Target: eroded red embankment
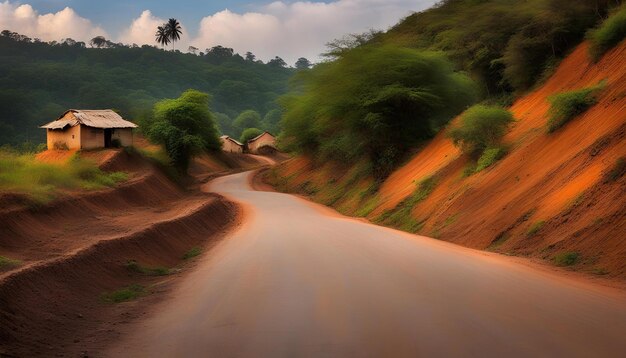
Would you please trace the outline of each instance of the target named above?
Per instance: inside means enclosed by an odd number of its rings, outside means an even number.
[[[119,188],[63,199],[38,210],[18,209],[0,214],[0,255],[22,260],[22,265],[0,274],[0,353],[22,356],[49,356],[64,352],[79,352],[102,343],[113,334],[115,319],[110,316],[120,312],[120,308],[101,301],[101,295],[131,284],[141,284],[148,287],[158,282],[155,278],[129,271],[125,265],[133,259],[143,266],[171,268],[182,265],[184,254],[194,247],[205,247],[216,240],[224,230],[234,223],[238,209],[218,195],[188,193],[181,190],[156,170],[148,169],[145,173]]]
[[[614,182],[606,179],[617,159],[626,155],[626,43],[622,43],[597,63],[590,63],[587,53],[587,44],[582,44],[563,61],[555,73],[544,85],[516,101],[510,109],[517,120],[504,142],[512,147],[510,153],[494,166],[464,179],[462,173],[468,161],[442,132],[417,153],[407,164],[395,171],[381,187],[376,208],[367,217],[374,219],[387,209],[392,208],[415,190],[415,183],[435,174],[438,184],[430,196],[415,207],[411,214],[417,219],[425,221],[420,233],[471,247],[550,259],[562,252],[579,252],[581,257],[576,269],[622,278],[626,277],[626,176]],[[597,105],[552,134],[546,134],[547,113],[549,106],[548,97],[557,93],[596,85],[603,80],[608,81]],[[281,170],[281,175],[296,183],[309,180],[327,188],[333,181],[332,167],[313,168],[304,158],[288,162]],[[358,185],[354,185],[354,194],[332,204],[342,211],[354,214],[363,203],[359,201]],[[535,235],[528,235],[530,227],[541,221],[546,222]]]

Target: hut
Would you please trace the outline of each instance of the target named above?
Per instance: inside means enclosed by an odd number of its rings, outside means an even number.
[[[247,147],[249,152],[255,154],[269,154],[273,153],[277,151],[276,144],[276,138],[269,132],[265,131],[263,133],[247,142]]]
[[[222,142],[222,152],[237,153],[243,153],[244,148],[243,144],[234,139],[227,135],[224,135],[220,137]]]
[[[88,149],[105,148],[119,146],[131,146],[133,143],[133,134],[132,130],[138,126],[133,123],[125,120],[118,114],[112,110],[78,110],[72,109],[67,111],[56,120],[40,127],[47,130],[47,143],[48,149]]]

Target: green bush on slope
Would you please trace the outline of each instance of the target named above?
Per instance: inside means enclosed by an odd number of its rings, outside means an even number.
[[[549,112],[549,119],[547,125],[548,132],[551,133],[557,130],[577,116],[583,113],[589,108],[597,103],[597,95],[605,86],[604,82],[603,82],[593,87],[576,90],[557,94],[549,98],[551,105]]]
[[[591,56],[594,60],[598,60],[603,54],[621,42],[626,36],[626,5],[621,7],[597,28],[589,31],[587,37],[591,42],[589,50]]]

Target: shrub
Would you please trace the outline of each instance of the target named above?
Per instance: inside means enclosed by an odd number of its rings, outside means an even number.
[[[557,266],[570,266],[575,264],[578,260],[580,256],[581,255],[577,252],[566,252],[558,254],[554,257],[554,261]]]
[[[0,256],[0,270],[12,268],[20,265],[21,263],[21,261],[8,258],[4,256]]]
[[[593,87],[561,93],[550,97],[549,99],[551,106],[548,113],[550,117],[547,124],[548,133],[551,133],[555,131],[577,116],[583,113],[592,106],[597,103],[597,98],[598,92],[604,88],[605,83],[601,81],[601,83]]]
[[[529,239],[530,238],[536,235],[542,228],[545,224],[545,221],[541,220],[533,224],[528,230],[526,235]]]
[[[246,128],[242,133],[240,140],[241,143],[245,144],[250,140],[258,136],[263,133],[263,131],[257,128]]]
[[[246,128],[257,128],[261,127],[262,121],[261,117],[259,113],[253,110],[248,110],[239,114],[232,123],[232,127],[233,126],[238,135],[242,135]]]
[[[487,148],[480,157],[477,162],[477,164],[474,172],[479,172],[494,164],[496,162],[505,156],[507,151],[501,147],[497,147],[493,148]]]
[[[460,125],[452,128],[448,131],[448,135],[452,140],[454,144],[458,146],[465,152],[471,155],[476,156],[490,147],[497,147],[501,139],[507,131],[509,126],[514,120],[513,115],[507,110],[501,107],[495,106],[475,105],[462,114],[460,120]]]
[[[597,61],[602,55],[622,41],[626,36],[626,5],[619,7],[619,9],[602,23],[599,27],[588,32],[587,37],[589,39],[590,43],[589,51],[592,58]]]
[[[394,209],[386,211],[377,220],[377,222],[394,227],[409,232],[415,232],[420,230],[423,225],[423,221],[416,220],[411,213],[413,208],[421,201],[427,198],[432,192],[436,186],[437,182],[436,177],[432,176],[424,179],[418,183],[414,192],[398,204]]]
[[[187,260],[197,256],[201,254],[201,248],[197,247],[194,247],[185,253],[182,258],[185,260]]]

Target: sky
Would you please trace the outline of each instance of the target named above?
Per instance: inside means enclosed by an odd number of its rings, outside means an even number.
[[[156,45],[153,38],[156,27],[171,17],[178,19],[183,27],[183,38],[174,46],[184,52],[190,45],[202,50],[218,45],[232,48],[241,55],[250,50],[264,62],[279,55],[291,65],[301,56],[317,61],[327,42],[350,33],[361,33],[370,29],[385,30],[413,12],[425,9],[433,5],[437,0],[359,0],[293,1],[233,0],[229,1],[213,0],[196,0],[158,1],[140,0],[130,1],[112,0],[104,1],[80,0],[0,0],[0,30],[6,29],[46,41],[59,40],[70,37],[76,40],[88,42],[93,37],[101,35],[116,42]]]

